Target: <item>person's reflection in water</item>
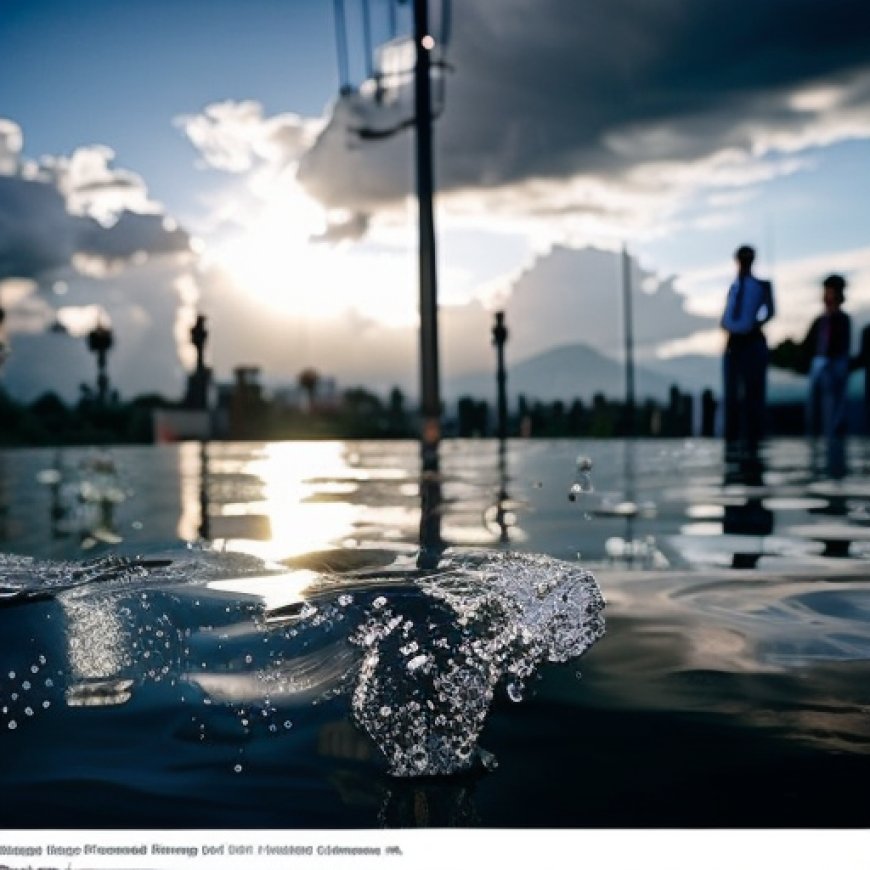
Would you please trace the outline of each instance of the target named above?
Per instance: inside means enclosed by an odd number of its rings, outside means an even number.
[[[763,553],[763,538],[771,534],[774,526],[774,516],[772,511],[764,507],[762,495],[749,493],[742,504],[726,505],[724,511],[723,532],[727,535],[751,536],[760,538],[758,550],[749,551],[737,551],[733,554],[731,567],[741,569],[755,568]],[[760,454],[745,455],[738,461],[726,464],[723,484],[727,486],[742,486],[750,488],[761,488],[764,484],[764,465]]]
[[[812,477],[818,480],[830,479],[835,480],[842,480],[848,473],[846,454],[846,438],[836,434],[824,439],[812,436],[809,438],[810,470]]]

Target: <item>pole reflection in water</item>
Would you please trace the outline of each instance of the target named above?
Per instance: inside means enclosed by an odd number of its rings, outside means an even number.
[[[496,507],[495,522],[499,530],[499,544],[507,544],[510,540],[510,529],[513,525],[515,517],[513,511],[508,509],[510,497],[507,488],[507,458],[506,454],[507,444],[507,437],[501,436],[498,440],[498,465],[499,487]]]
[[[656,504],[650,500],[640,501],[637,492],[636,474],[635,439],[629,437],[623,441],[623,485],[622,500],[605,499],[595,514],[601,517],[623,518],[624,524],[623,537],[613,536],[606,540],[605,549],[609,562],[627,567],[644,568],[662,568],[668,566],[668,561],[658,548],[655,537],[650,534],[639,538],[636,526],[641,519],[654,519],[657,513]],[[571,490],[582,491],[583,482],[591,470],[591,461],[580,456],[577,471],[578,481]]]
[[[200,443],[199,458],[200,456],[199,490],[200,519],[198,533],[200,540],[207,541],[211,540],[210,527],[209,484],[208,449],[209,442],[203,439]]]
[[[440,468],[439,445],[435,444],[424,444],[421,453],[420,502],[420,546],[417,562],[418,569],[430,569],[437,567],[445,547],[441,532],[442,518],[442,482]]]

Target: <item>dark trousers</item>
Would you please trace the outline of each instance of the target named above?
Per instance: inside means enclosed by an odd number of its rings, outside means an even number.
[[[730,335],[723,362],[724,392],[724,431],[726,443],[734,446],[743,436],[746,449],[754,453],[764,433],[764,426],[768,349],[763,334],[755,332],[747,336]]]

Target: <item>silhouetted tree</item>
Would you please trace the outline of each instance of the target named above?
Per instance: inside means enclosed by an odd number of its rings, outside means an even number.
[[[309,413],[314,410],[316,393],[320,380],[320,374],[313,367],[307,367],[298,375],[298,382],[301,389],[306,393]]]

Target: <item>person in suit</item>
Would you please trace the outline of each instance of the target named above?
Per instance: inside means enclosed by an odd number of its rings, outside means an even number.
[[[752,271],[755,255],[754,249],[745,244],[735,251],[737,274],[729,288],[721,324],[727,336],[723,362],[724,430],[726,446],[731,452],[738,451],[742,435],[747,454],[755,454],[763,435],[768,357],[768,346],[761,327],[775,315],[772,282],[757,278]]]

